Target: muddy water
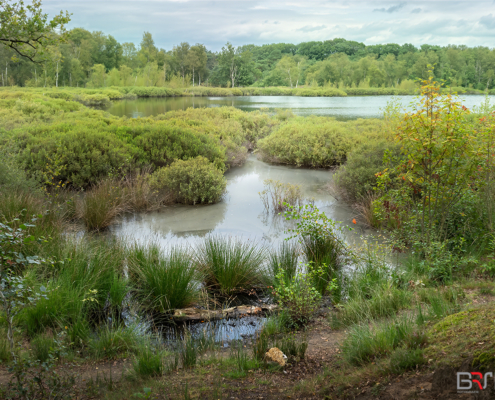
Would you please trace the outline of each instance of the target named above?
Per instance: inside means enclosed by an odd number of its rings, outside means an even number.
[[[332,179],[332,171],[320,169],[315,170],[268,164],[259,160],[252,153],[243,166],[234,168],[226,173],[227,191],[222,201],[213,205],[192,206],[180,205],[165,207],[156,212],[127,215],[111,227],[111,231],[117,236],[139,241],[156,240],[165,248],[175,244],[193,245],[207,234],[216,234],[238,236],[247,239],[263,242],[268,245],[276,245],[287,237],[287,223],[282,216],[266,212],[259,194],[264,189],[263,180],[268,179],[280,180],[285,183],[300,185],[304,197],[313,198],[318,208],[331,218],[351,226],[355,214],[349,206],[336,200],[324,188]],[[352,241],[362,234],[367,232],[358,226],[354,231],[347,233],[347,240]]]

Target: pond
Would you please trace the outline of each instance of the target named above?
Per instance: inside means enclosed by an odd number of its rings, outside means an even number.
[[[160,98],[143,98],[132,100],[115,101],[107,111],[116,116],[127,116],[133,118],[157,115],[170,111],[190,108],[232,106],[245,111],[252,111],[262,109],[273,111],[277,109],[291,109],[294,114],[303,116],[314,115],[335,117],[340,120],[345,120],[361,118],[380,118],[389,101],[396,97],[405,108],[414,100],[415,96],[366,96],[332,97],[307,97],[285,96],[234,96],[232,97],[182,97]],[[464,105],[469,108],[479,105],[485,100],[485,96],[477,95],[464,95],[460,97]],[[495,96],[490,96],[491,104],[495,103]]]
[[[227,181],[227,191],[222,201],[216,204],[195,206],[187,205],[176,205],[163,208],[155,212],[126,215],[109,229],[117,236],[139,241],[155,240],[165,248],[171,245],[193,245],[208,233],[237,236],[245,239],[263,242],[267,245],[275,246],[287,237],[287,223],[283,216],[266,212],[259,194],[264,188],[263,180],[268,179],[299,185],[304,197],[314,199],[316,206],[330,218],[351,226],[355,213],[350,206],[333,198],[325,187],[332,179],[333,171],[321,169],[305,169],[287,166],[268,164],[257,159],[256,155],[250,154],[244,165],[232,169],[225,174]],[[347,240],[353,241],[361,235],[370,233],[362,228],[356,227],[352,232],[347,230]]]

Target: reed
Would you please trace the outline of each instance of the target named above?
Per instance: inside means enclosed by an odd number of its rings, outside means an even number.
[[[279,246],[278,251],[271,251],[269,255],[269,268],[272,275],[275,278],[281,270],[284,271],[284,279],[285,277],[288,283],[292,280],[297,270],[298,262],[300,251],[298,245],[287,241],[283,241]]]
[[[78,209],[78,216],[90,231],[99,231],[108,227],[116,217],[129,210],[129,206],[125,194],[125,192],[119,184],[112,180],[106,179],[97,184],[94,188],[87,192],[83,198],[79,200]]]
[[[132,274],[137,296],[145,307],[158,312],[165,313],[175,309],[187,307],[194,303],[199,298],[199,289],[196,277],[196,272],[192,264],[190,254],[182,247],[173,247],[167,255],[155,243],[145,246],[134,245],[129,251],[129,267]]]
[[[267,256],[265,248],[252,241],[243,242],[231,237],[209,236],[196,248],[195,255],[195,259],[198,270],[202,273],[204,284],[210,289],[218,292],[224,295],[232,295],[236,293],[245,292],[267,282],[264,266]]]
[[[304,201],[301,191],[300,186],[287,183],[283,183],[277,180],[267,179],[264,182],[265,189],[261,192],[259,194],[266,211],[270,211],[277,213],[284,211],[290,206],[302,206]]]

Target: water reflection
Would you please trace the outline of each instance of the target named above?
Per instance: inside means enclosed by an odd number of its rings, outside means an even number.
[[[360,118],[381,118],[384,109],[393,96],[359,96],[337,97],[306,97],[284,96],[234,96],[232,97],[181,97],[159,98],[143,98],[132,100],[115,101],[108,110],[111,114],[119,116],[126,116],[134,118],[158,115],[173,110],[183,110],[189,108],[232,106],[245,111],[253,111],[262,108],[266,108],[272,111],[276,109],[291,109],[295,114],[305,116],[312,115],[331,116],[341,120],[346,120]],[[475,105],[479,106],[484,101],[485,96],[477,95],[461,96],[462,102],[466,107],[471,108]],[[395,96],[405,108],[414,100],[415,96]],[[493,104],[495,96],[489,96]]]
[[[317,207],[331,218],[350,226],[355,215],[349,206],[339,202],[322,188],[332,179],[332,171],[320,169],[315,170],[268,164],[261,161],[254,155],[250,155],[244,165],[227,172],[227,193],[221,202],[213,205],[195,206],[177,205],[164,208],[157,212],[129,215],[124,217],[110,228],[115,235],[139,241],[155,240],[167,247],[172,244],[193,244],[209,233],[233,235],[266,242],[276,245],[286,237],[286,222],[283,216],[266,213],[258,192],[264,189],[263,180],[273,179],[288,183],[300,185],[303,196],[307,198],[313,198]],[[354,231],[349,236],[349,240],[353,240],[362,231]]]

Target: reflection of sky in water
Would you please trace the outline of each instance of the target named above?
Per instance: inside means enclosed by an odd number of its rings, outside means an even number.
[[[342,120],[381,117],[384,109],[393,96],[359,96],[337,97],[308,97],[286,96],[234,96],[230,97],[186,97],[164,98],[145,98],[130,100],[115,101],[107,111],[118,116],[126,116],[134,118],[161,114],[173,110],[180,110],[188,108],[231,106],[247,111],[253,111],[262,108],[266,108],[272,111],[276,109],[289,109],[296,114],[305,116],[312,115],[331,116]],[[486,97],[479,95],[461,95],[462,102],[469,108],[482,103]],[[412,96],[396,96],[400,101],[403,107],[407,107],[416,98]],[[489,96],[493,105],[495,96]]]
[[[138,240],[155,240],[161,243],[164,247],[173,244],[192,244],[208,233],[238,236],[248,239],[260,240],[275,244],[281,241],[286,237],[287,222],[284,218],[273,213],[266,213],[259,195],[264,188],[263,181],[267,179],[279,180],[285,183],[300,185],[304,197],[315,199],[317,207],[331,218],[342,222],[346,225],[352,225],[353,211],[347,206],[338,202],[322,189],[332,178],[332,172],[327,170],[314,170],[267,164],[258,160],[255,155],[250,155],[245,164],[226,173],[228,183],[226,194],[221,202],[213,205],[194,206],[176,205],[163,208],[159,211],[125,216],[117,223],[111,226],[111,230],[116,235]],[[356,231],[350,235],[356,237]]]
[[[198,339],[202,337],[212,337],[216,344],[220,344],[224,347],[228,346],[229,342],[249,339],[254,337],[257,331],[259,331],[266,322],[266,318],[257,316],[246,316],[241,318],[224,319],[213,321],[208,321],[197,323],[192,323],[175,327],[171,327],[165,328],[162,332],[162,336],[165,342],[174,343],[175,341],[184,339],[186,329],[193,339]]]

